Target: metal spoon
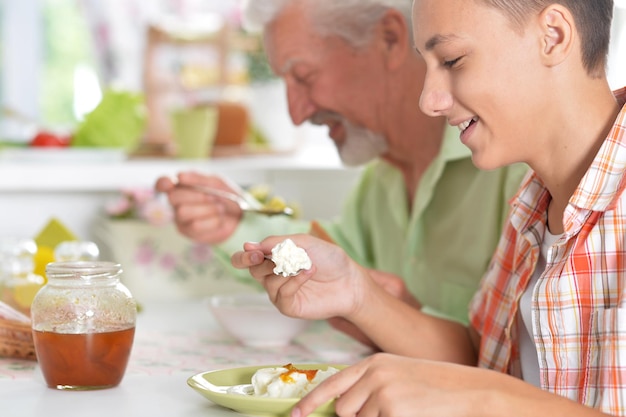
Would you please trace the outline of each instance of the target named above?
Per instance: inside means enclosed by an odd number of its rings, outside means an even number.
[[[285,207],[281,209],[266,207],[255,201],[251,201],[243,196],[239,194],[218,189],[194,185],[179,185],[178,186],[192,189],[207,194],[224,198],[234,202],[239,206],[242,211],[247,212],[251,212],[269,216],[280,215],[292,216],[294,213],[292,209],[288,207]]]

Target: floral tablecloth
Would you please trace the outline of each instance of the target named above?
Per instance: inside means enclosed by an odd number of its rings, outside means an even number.
[[[321,363],[352,364],[370,353],[368,348],[329,327],[325,322],[316,322],[290,345],[277,348],[256,348],[240,345],[220,328],[202,302],[185,302],[168,304],[148,305],[138,318],[135,342],[127,370],[126,375],[165,375],[182,372],[190,375],[210,370],[253,365],[297,363]],[[4,358],[0,358],[0,379],[10,379],[33,378],[39,371],[36,362]]]

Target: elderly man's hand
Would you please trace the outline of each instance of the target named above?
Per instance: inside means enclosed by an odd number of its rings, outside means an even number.
[[[184,186],[200,186],[230,191],[234,191],[225,180],[216,176],[208,176],[192,172],[183,172],[178,175],[176,180],[166,177],[159,178],[154,186],[156,190],[167,194],[168,199],[174,210],[175,222],[178,229],[182,234],[195,241],[210,244],[218,244],[231,236],[237,227],[242,216],[241,209],[234,203],[225,199],[200,192]]]

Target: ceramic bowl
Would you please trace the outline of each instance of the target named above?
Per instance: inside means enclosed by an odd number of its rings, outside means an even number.
[[[244,345],[256,347],[271,347],[284,346],[290,344],[294,338],[304,331],[311,324],[309,320],[293,318],[283,315],[270,301],[267,294],[263,293],[246,293],[222,295],[215,295],[208,298],[208,305],[214,316],[224,330]]]

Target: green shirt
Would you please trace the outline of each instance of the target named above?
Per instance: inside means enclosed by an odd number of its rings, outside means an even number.
[[[508,200],[517,190],[527,169],[523,164],[490,171],[481,171],[472,164],[470,150],[459,142],[457,131],[448,128],[440,153],[422,176],[410,213],[404,179],[398,169],[381,160],[370,163],[364,170],[356,187],[351,193],[339,218],[334,221],[320,221],[325,229],[352,258],[363,266],[393,273],[403,277],[409,290],[423,305],[426,312],[457,320],[463,323],[468,323],[468,304],[486,269],[499,239],[502,227],[509,210]],[[221,248],[229,253],[240,250],[244,241],[257,241],[271,234],[306,232],[309,228],[308,222],[288,220],[284,218],[261,219],[257,216],[247,216],[235,234]]]

